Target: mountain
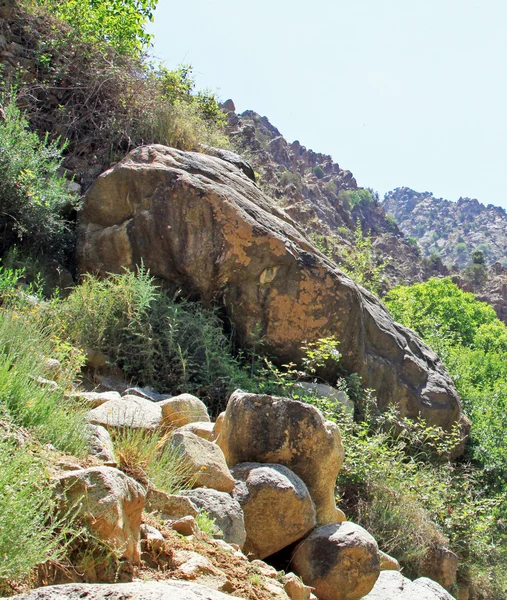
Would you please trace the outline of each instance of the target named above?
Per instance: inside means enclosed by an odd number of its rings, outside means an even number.
[[[455,202],[436,197],[429,192],[418,192],[406,187],[400,187],[386,194],[382,206],[388,214],[393,216],[404,234],[415,239],[425,255],[439,254],[446,266],[456,265],[463,268],[470,264],[472,252],[477,249],[482,250],[488,264],[498,262],[507,266],[507,212],[502,208],[489,204],[485,206],[476,199],[462,198]]]

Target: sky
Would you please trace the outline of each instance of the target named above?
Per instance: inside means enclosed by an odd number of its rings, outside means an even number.
[[[198,87],[214,90],[222,101],[232,97],[238,112],[250,109],[268,118],[290,143],[297,139],[308,148],[331,155],[340,166],[353,172],[359,186],[374,188],[381,194],[403,185],[451,200],[468,197],[507,208],[507,3],[503,0],[335,0],[259,0],[255,2],[224,0],[193,0],[186,2],[160,0],[149,31],[155,35],[153,53],[171,68],[183,63],[193,65]]]

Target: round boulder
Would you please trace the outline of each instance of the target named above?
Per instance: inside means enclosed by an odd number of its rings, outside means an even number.
[[[161,409],[164,426],[173,427],[177,428],[193,422],[210,422],[210,418],[207,411],[206,405],[198,398],[190,394],[181,394],[181,395],[166,399],[157,404]]]
[[[315,508],[307,488],[302,480],[288,468],[277,464],[242,463],[230,469],[236,482],[233,496],[243,508],[246,531],[246,539],[243,549],[244,553],[261,559],[269,556],[302,538],[316,526],[316,515]]]
[[[182,492],[182,495],[187,496],[192,502],[196,506],[201,510],[206,511],[223,533],[223,539],[228,543],[233,543],[242,548],[246,539],[246,535],[243,511],[239,503],[227,493],[205,488],[198,488],[191,490]]]
[[[247,462],[274,463],[286,466],[302,479],[307,487],[316,508],[318,525],[340,522],[344,520],[343,513],[336,508],[334,495],[337,476],[343,460],[344,453],[339,430],[335,424],[326,420],[317,408],[305,403],[284,398],[246,393],[235,391],[229,399],[217,443],[222,449],[229,465]]]
[[[370,592],[380,574],[380,556],[376,541],[368,532],[358,525],[350,522],[344,522],[321,527],[315,530],[295,548],[292,557],[292,570],[302,578],[305,584],[315,588],[315,593],[320,600],[358,600]]]

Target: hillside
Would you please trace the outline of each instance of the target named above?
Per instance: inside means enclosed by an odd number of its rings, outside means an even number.
[[[426,256],[435,253],[440,255],[444,263],[449,267],[453,265],[463,268],[470,264],[472,252],[477,249],[481,250],[489,264],[497,262],[507,265],[507,214],[503,208],[490,204],[486,206],[475,199],[461,198],[456,202],[438,198],[427,192],[420,193],[403,186],[387,193],[382,203],[386,213],[392,215],[405,235],[416,239]]]
[[[480,252],[466,272],[452,274],[437,256],[426,257],[386,213],[375,192],[362,186],[331,157],[287,141],[268,119],[250,110],[238,115],[231,100],[221,104],[213,93],[196,89],[190,66],[169,67],[149,61],[146,29],[157,0],[4,0],[0,5],[0,393],[0,594],[20,600],[57,600],[65,598],[167,600],[504,600],[507,593],[507,435],[507,327],[489,306],[465,291],[492,281],[491,297],[500,316],[507,315],[507,289],[501,264],[487,268]]]

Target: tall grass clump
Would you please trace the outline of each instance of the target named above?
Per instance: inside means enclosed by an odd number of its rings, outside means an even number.
[[[113,364],[123,369],[127,376],[139,384],[154,386],[159,392],[180,393],[195,393],[207,403],[213,413],[223,408],[227,394],[247,381],[247,375],[232,355],[231,343],[215,310],[170,294],[157,286],[154,280],[143,268],[136,273],[126,272],[101,280],[91,275],[85,276],[81,285],[75,288],[68,298],[59,304],[54,318],[62,323],[61,337],[67,336],[71,343],[104,352]]]
[[[56,508],[56,498],[40,455],[40,449],[32,447],[26,442],[21,446],[17,440],[6,437],[3,431],[0,441],[0,594],[12,592],[12,587],[29,577],[37,566],[48,561],[58,562],[64,555],[72,523],[65,525],[61,519],[55,518]]]

